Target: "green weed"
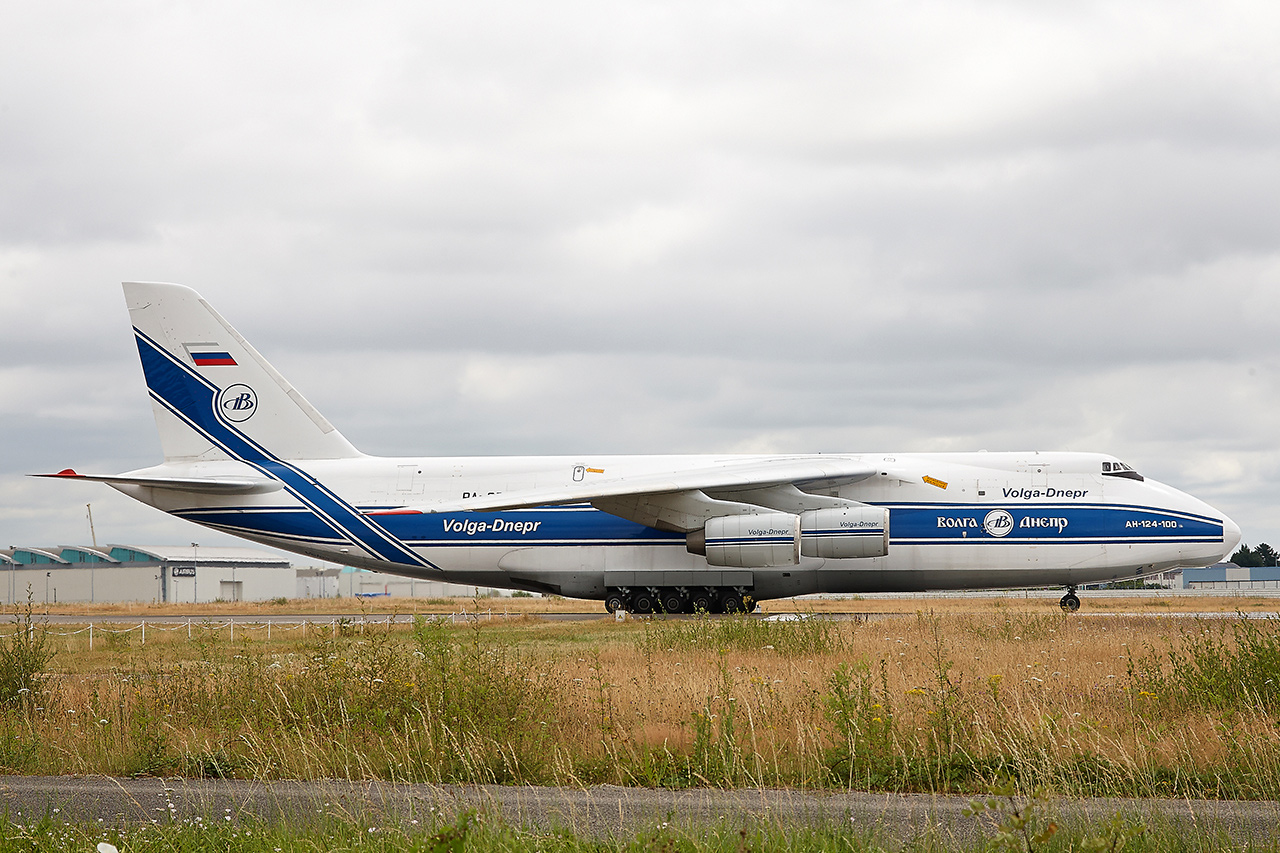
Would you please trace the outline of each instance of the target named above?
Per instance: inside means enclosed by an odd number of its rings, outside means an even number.
[[[825,764],[830,780],[848,789],[864,786],[868,789],[884,788],[901,776],[902,764],[898,759],[898,737],[895,727],[895,713],[889,690],[887,663],[882,659],[875,677],[866,661],[839,664],[828,680],[829,691],[824,700],[825,717],[831,728],[832,745],[826,753]]]
[[[1198,623],[1196,632],[1186,634],[1178,645],[1161,655],[1153,649],[1129,662],[1130,681],[1136,692],[1169,704],[1227,711],[1260,708],[1272,713],[1280,711],[1280,620],[1267,620],[1261,623],[1242,617],[1228,624]]]
[[[13,623],[9,626],[14,632],[0,641],[0,706],[31,712],[35,707],[47,707],[46,684],[48,667],[56,654],[48,638],[47,625],[34,619],[32,593],[28,587],[28,600],[23,609],[15,609]]]

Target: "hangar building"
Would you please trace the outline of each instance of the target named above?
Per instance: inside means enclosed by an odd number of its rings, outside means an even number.
[[[100,548],[76,545],[44,547],[12,547],[0,550],[0,599],[11,605],[31,600],[36,603],[157,601],[186,603],[222,601],[254,601],[294,597],[298,593],[294,570],[287,559],[255,549],[234,547],[106,545]]]
[[[224,601],[265,601],[279,598],[394,597],[466,597],[495,594],[499,591],[436,581],[418,580],[353,568],[294,568],[288,559],[269,552],[243,547],[106,545],[101,547],[69,545],[61,546],[15,546],[0,550],[0,602],[10,605],[25,603],[29,598],[35,604],[144,602],[185,603]]]
[[[1255,567],[1242,567],[1230,562],[1222,562],[1205,568],[1184,569],[1182,573],[1182,588],[1187,589],[1220,589],[1243,590],[1280,589],[1280,567],[1273,566]]]

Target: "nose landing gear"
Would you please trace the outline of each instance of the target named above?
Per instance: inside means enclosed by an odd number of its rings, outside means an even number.
[[[1081,604],[1079,599],[1076,594],[1076,585],[1069,585],[1066,593],[1060,601],[1060,607],[1064,612],[1073,613],[1079,610]]]

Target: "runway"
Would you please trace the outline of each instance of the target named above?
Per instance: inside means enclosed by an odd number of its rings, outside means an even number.
[[[427,824],[442,811],[446,817],[468,808],[500,816],[509,824],[539,830],[562,829],[593,838],[628,837],[667,823],[678,826],[717,824],[739,827],[762,822],[780,826],[825,825],[905,841],[933,831],[943,839],[971,842],[988,834],[982,818],[963,815],[969,798],[886,794],[805,792],[790,790],[664,790],[603,786],[574,788],[282,781],[277,782],[107,777],[13,777],[0,781],[0,799],[12,820],[33,819],[47,815],[60,820],[111,824],[183,821],[246,821],[308,823],[332,817],[386,826],[387,822]],[[1223,833],[1237,842],[1273,841],[1280,821],[1280,802],[1259,802],[1179,800],[1060,799],[1049,804],[1054,817],[1066,826],[1085,821],[1099,825],[1118,813],[1147,822]]]

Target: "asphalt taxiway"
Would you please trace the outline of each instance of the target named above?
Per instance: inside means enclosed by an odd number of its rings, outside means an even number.
[[[990,834],[989,818],[967,815],[968,798],[919,795],[813,792],[771,789],[729,790],[673,790],[603,786],[576,788],[284,781],[269,782],[195,779],[0,776],[0,800],[11,819],[21,821],[49,816],[56,820],[112,824],[229,821],[285,822],[303,824],[335,818],[385,825],[388,821],[423,824],[470,809],[500,816],[509,824],[542,830],[566,830],[589,837],[633,836],[660,826],[722,825],[740,827],[762,822],[779,826],[825,825],[903,841],[929,834],[966,843]],[[1052,800],[1046,808],[1062,825],[1104,823],[1117,814],[1145,822],[1222,834],[1238,842],[1273,842],[1280,826],[1280,802],[1100,799]]]

